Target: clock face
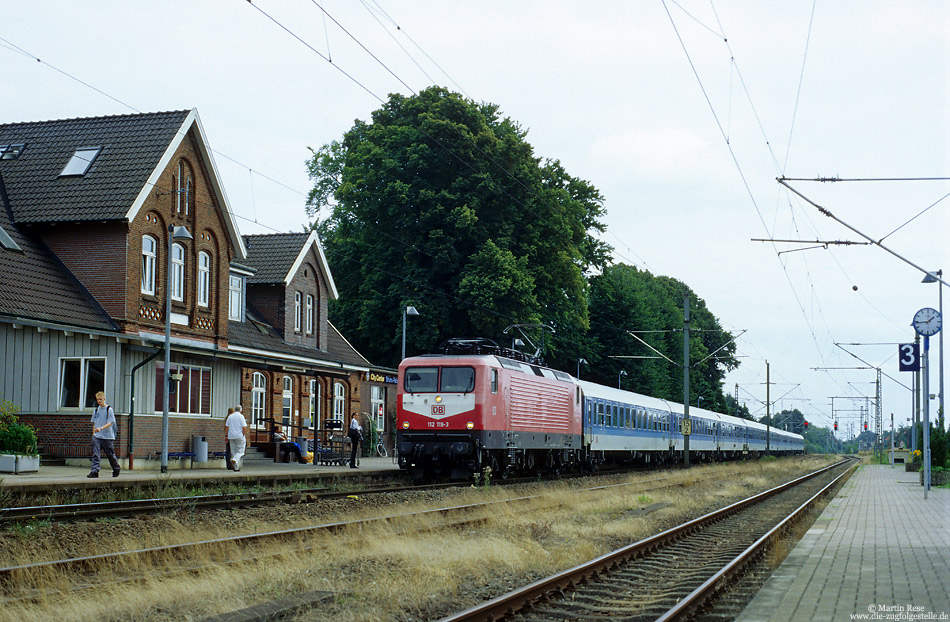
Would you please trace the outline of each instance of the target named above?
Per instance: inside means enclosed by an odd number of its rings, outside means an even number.
[[[931,336],[936,334],[941,330],[942,324],[942,319],[941,315],[936,309],[930,308],[922,308],[915,314],[913,324],[915,331],[923,336]]]

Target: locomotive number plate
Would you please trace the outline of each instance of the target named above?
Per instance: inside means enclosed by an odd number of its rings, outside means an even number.
[[[441,416],[445,414],[445,405],[432,405],[431,410],[431,414],[434,416]]]

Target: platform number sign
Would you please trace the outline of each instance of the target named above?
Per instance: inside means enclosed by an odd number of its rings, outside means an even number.
[[[899,344],[899,372],[909,371],[914,372],[920,371],[919,347],[917,343],[908,343],[906,344]]]
[[[684,419],[680,421],[681,431],[682,436],[691,436],[691,419]]]

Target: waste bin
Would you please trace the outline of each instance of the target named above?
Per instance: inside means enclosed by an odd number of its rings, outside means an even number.
[[[194,435],[191,437],[192,441],[192,451],[195,455],[193,459],[194,462],[208,462],[208,444],[205,436],[198,436]]]

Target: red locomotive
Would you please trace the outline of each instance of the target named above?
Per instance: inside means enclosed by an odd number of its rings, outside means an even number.
[[[532,363],[517,351],[504,349],[488,339],[456,340],[443,343],[443,353],[406,358],[399,366],[397,409],[397,443],[400,466],[418,478],[426,475],[462,477],[490,466],[493,472],[504,476],[515,470],[557,470],[576,467],[582,458],[582,392],[569,374]]]

